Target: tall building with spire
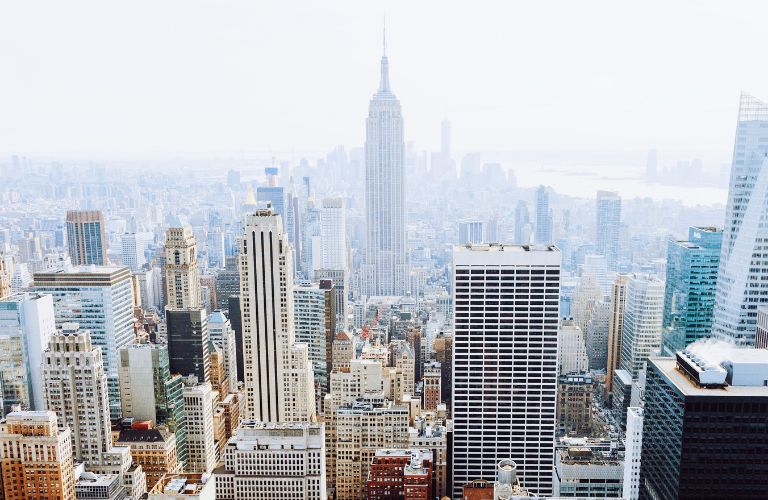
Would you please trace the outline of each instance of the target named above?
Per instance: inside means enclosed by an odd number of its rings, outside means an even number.
[[[390,88],[385,38],[384,53],[381,59],[381,75],[379,88],[370,101],[366,129],[365,158],[365,177],[367,240],[365,278],[367,295],[403,295],[407,292],[408,273],[405,224],[405,177],[404,170],[405,148],[403,132],[403,121],[400,103]]]
[[[198,265],[196,253],[196,241],[190,226],[168,228],[166,235],[165,249],[166,253],[166,292],[168,308],[175,309],[198,308],[200,304],[200,285]]]
[[[765,214],[768,209],[768,104],[746,94],[741,94],[730,180],[729,193],[721,249],[712,332],[713,336],[731,340],[744,345],[754,345],[757,307],[768,303],[768,289],[764,284],[768,276],[768,227],[765,223]]]

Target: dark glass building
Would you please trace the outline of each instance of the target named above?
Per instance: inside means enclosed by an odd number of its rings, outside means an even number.
[[[201,383],[210,381],[210,359],[208,343],[209,339],[206,312],[204,308],[196,308],[194,309],[184,309],[166,310],[168,356],[171,373],[177,373],[183,376],[195,375]]]
[[[653,357],[649,359],[645,395],[645,415],[641,458],[640,499],[754,499],[768,497],[768,372],[768,351],[760,349],[737,350],[728,344],[723,345],[709,344],[691,351],[678,352],[676,357]]]

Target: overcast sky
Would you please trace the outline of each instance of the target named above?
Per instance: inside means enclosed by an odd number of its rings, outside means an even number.
[[[768,99],[766,18],[768,2],[581,2],[311,1],[300,2],[156,0],[108,1],[0,1],[0,151],[7,153],[326,151],[338,144],[362,145],[368,100],[377,87],[383,17],[386,13],[392,88],[403,104],[407,138],[421,148],[438,148],[440,120],[447,116],[454,125],[454,150],[517,151],[634,151],[649,148],[730,155],[740,90]]]

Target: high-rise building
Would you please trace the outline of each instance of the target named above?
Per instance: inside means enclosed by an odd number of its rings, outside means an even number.
[[[172,309],[200,308],[201,293],[200,288],[200,282],[195,239],[191,227],[185,226],[183,227],[169,228],[166,232],[165,250],[166,294],[167,306]]]
[[[608,338],[607,365],[605,386],[606,394],[611,394],[613,386],[613,380],[615,371],[621,367],[622,349],[622,341],[624,329],[624,314],[626,302],[626,298],[627,284],[629,280],[629,275],[618,275],[615,280],[611,291],[611,295]]]
[[[175,309],[166,309],[167,345],[171,372],[180,374],[184,376],[195,375],[200,382],[210,381],[210,366],[209,335],[206,310],[200,307],[195,308]]]
[[[165,425],[176,437],[175,453],[180,464],[186,464],[186,416],[184,407],[182,375],[171,374],[167,348],[161,345],[147,344],[131,344],[120,349],[119,354],[120,358],[119,373],[122,416],[140,421],[149,421],[154,425]]]
[[[459,237],[457,242],[460,246],[468,243],[473,244],[481,244],[485,242],[485,231],[484,222],[477,220],[467,220],[458,221],[458,229]]]
[[[107,254],[104,217],[101,211],[67,211],[66,220],[68,248],[71,261],[73,265],[95,265],[102,266],[106,264]]]
[[[453,455],[454,496],[461,496],[461,486],[478,478],[494,477],[498,460],[511,458],[519,464],[524,486],[540,495],[551,495],[556,420],[559,295],[561,255],[557,248],[551,246],[533,247],[500,245],[455,246],[453,253],[454,327],[453,352],[453,416],[454,422]],[[493,373],[492,383],[485,382],[485,373]],[[516,353],[525,353],[524,359],[515,359]],[[507,312],[512,306],[522,309]]]
[[[607,366],[608,344],[609,328],[611,308],[610,302],[600,301],[594,305],[591,314],[587,323],[586,338],[587,355],[590,369],[605,370]]]
[[[95,466],[102,464],[103,454],[109,452],[112,446],[106,374],[102,356],[102,350],[91,341],[90,332],[82,330],[74,323],[62,324],[62,329],[52,336],[48,348],[45,352],[42,367],[47,408],[56,413],[60,430],[71,429],[73,433],[72,443],[75,459]]]
[[[334,303],[336,308],[335,317],[336,332],[346,329],[348,322],[347,313],[347,293],[349,289],[348,282],[348,274],[345,270],[327,269],[319,269],[315,271],[314,280],[321,283],[325,280],[330,280],[336,295]]]
[[[330,269],[347,270],[347,254],[348,248],[346,242],[346,210],[345,203],[343,198],[326,198],[322,200],[320,216],[322,256],[322,269]]]
[[[400,102],[390,90],[388,60],[385,52],[381,60],[381,77],[379,89],[371,99],[366,126],[365,159],[365,192],[367,236],[366,241],[366,263],[365,268],[366,296],[405,295],[408,288],[408,270],[405,223],[405,148],[403,134],[403,121]]]
[[[215,467],[217,462],[213,410],[216,394],[209,382],[195,384],[193,379],[183,387],[183,393],[186,421],[187,458],[185,472],[211,473]]]
[[[710,227],[690,227],[687,241],[670,241],[668,245],[661,348],[663,355],[670,356],[696,340],[710,336],[711,332],[723,230]]]
[[[296,331],[295,335],[296,341],[307,345],[309,358],[312,363],[314,374],[316,393],[316,402],[321,403],[328,389],[328,379],[329,367],[332,363],[332,341],[336,332],[335,324],[336,316],[335,303],[330,303],[336,299],[335,291],[331,289],[322,289],[319,284],[304,282],[294,286],[294,318]],[[332,286],[330,280],[324,280],[328,284]]]
[[[55,332],[55,318],[52,296],[28,293],[13,295],[0,300],[0,380],[2,380],[2,407],[3,415],[7,414],[13,405],[18,405],[24,410],[45,410],[43,382],[40,371],[44,351],[47,347],[51,337]]]
[[[523,200],[519,200],[515,209],[515,224],[514,235],[515,233],[514,243],[520,245],[526,245],[531,243],[530,215],[527,203]]]
[[[639,496],[640,480],[641,456],[643,429],[644,410],[640,407],[628,407],[625,441],[625,453],[623,479],[623,498],[627,500],[638,500]]]
[[[619,239],[621,220],[621,198],[615,192],[601,191],[597,191],[596,215],[596,252],[606,257],[608,269],[614,271],[618,268],[619,258]]]
[[[245,418],[272,422],[311,421],[315,414],[314,379],[307,345],[295,343],[292,253],[280,219],[270,208],[246,215],[240,251],[241,299],[244,372],[246,396]]]
[[[754,345],[756,313],[758,306],[768,303],[768,289],[762,285],[768,277],[768,260],[758,257],[768,252],[768,228],[762,222],[762,217],[768,208],[768,170],[766,166],[768,150],[768,104],[742,93],[736,130],[736,134],[718,277],[712,333],[716,337],[727,338],[744,345]]]
[[[281,219],[284,227],[286,223],[285,195],[284,188],[278,185],[278,168],[274,167],[266,167],[264,170],[268,186],[257,186],[257,200],[262,208],[269,206]]]
[[[34,288],[39,293],[47,293],[53,296],[56,326],[60,328],[63,324],[73,322],[79,324],[80,328],[89,332],[93,345],[101,347],[103,360],[108,382],[110,415],[115,418],[120,416],[120,406],[118,363],[118,349],[135,341],[133,306],[133,294],[131,274],[127,268],[110,266],[84,266],[65,270],[61,269],[37,273],[34,277]]]
[[[549,192],[545,186],[540,186],[536,192],[536,215],[535,238],[534,240],[536,244],[546,245],[552,243],[553,237],[553,219],[549,201]]]
[[[563,320],[559,332],[558,363],[561,374],[580,373],[587,371],[588,367],[588,362],[585,339],[582,330],[573,321],[567,320]]]
[[[153,233],[127,233],[122,235],[121,242],[122,264],[130,269],[134,273],[140,271],[147,261],[145,253],[148,246],[153,240],[154,236]]]
[[[644,369],[647,359],[660,345],[664,297],[664,282],[652,277],[634,275],[628,279],[621,356],[621,367],[631,374],[633,378],[637,377],[640,370]]]
[[[5,500],[41,500],[50,499],[75,500],[75,482],[72,449],[72,431],[68,428],[60,431],[57,425],[57,415],[52,411],[21,411],[8,414],[6,421],[0,425],[0,492]]]
[[[768,426],[768,388],[765,383],[768,378],[768,351],[761,349],[736,349],[729,343],[710,342],[689,346],[685,352],[678,352],[675,357],[651,357],[648,363],[645,398],[640,478],[640,498],[719,499],[749,499],[765,497],[765,478],[768,473],[768,463],[758,457],[764,457],[766,447],[765,430]]]
[[[240,291],[240,275],[237,262],[238,256],[226,256],[224,269],[217,272],[216,277],[216,293],[221,308],[228,309],[228,302],[230,297],[239,297]]]
[[[223,464],[215,470],[216,496],[217,500],[234,500],[244,498],[281,498],[287,500],[326,500],[328,495],[326,485],[324,428],[322,424],[312,423],[267,423],[246,419],[229,440],[223,452]]]
[[[221,349],[224,357],[225,375],[233,386],[237,386],[237,356],[238,346],[232,326],[230,321],[221,310],[216,310],[207,317],[209,340]]]

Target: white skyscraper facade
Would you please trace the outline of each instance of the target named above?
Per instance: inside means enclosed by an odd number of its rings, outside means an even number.
[[[383,54],[381,61],[381,76],[380,85],[370,102],[366,128],[365,157],[365,183],[367,232],[365,278],[367,295],[404,295],[408,287],[408,272],[405,224],[405,173],[404,169],[405,151],[402,116],[400,102],[390,90],[387,55]]]
[[[322,268],[328,269],[347,270],[347,263],[346,224],[345,204],[343,198],[324,198],[322,202],[320,215]]]
[[[626,304],[625,305],[623,338],[621,344],[621,368],[630,373],[633,378],[637,377],[639,371],[643,369],[650,354],[660,346],[663,317],[665,285],[663,281],[651,277],[636,275],[628,279]]]
[[[722,242],[712,332],[714,336],[732,340],[741,345],[755,345],[755,325],[758,306],[768,303],[768,288],[764,284],[768,277],[768,225],[765,221],[765,215],[768,210],[768,104],[742,93],[740,104],[730,179],[729,193]]]
[[[48,293],[53,296],[56,324],[57,328],[70,321],[79,324],[80,328],[89,332],[93,344],[102,348],[102,355],[108,382],[111,417],[120,417],[120,404],[118,362],[118,350],[135,340],[133,309],[133,294],[131,274],[128,268],[112,266],[82,266],[65,270],[61,269],[34,274],[35,290],[40,293]]]
[[[453,417],[454,421],[453,462],[454,497],[461,497],[461,486],[477,478],[494,478],[498,460],[510,458],[516,462],[525,487],[541,495],[551,495],[556,419],[559,298],[561,255],[557,248],[550,246],[536,248],[506,245],[454,246],[453,255],[454,325]]]
[[[287,237],[283,230],[281,218],[268,208],[246,215],[240,251],[242,333],[243,337],[243,356],[246,397],[245,418],[274,422],[312,420],[315,414],[313,372],[306,345],[295,343],[295,335],[292,285],[294,277],[292,254]]]

